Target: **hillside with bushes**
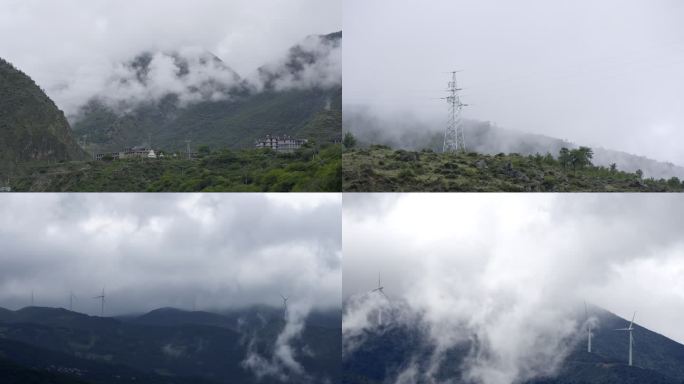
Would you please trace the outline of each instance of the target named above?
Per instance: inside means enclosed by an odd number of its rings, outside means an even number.
[[[417,151],[395,150],[386,146],[372,146],[368,148],[348,148],[343,155],[343,189],[350,192],[373,191],[435,192],[448,191],[483,192],[684,192],[684,184],[676,177],[665,179],[644,178],[643,173],[638,170],[634,173],[620,171],[614,163],[610,167],[596,166],[591,163],[592,151],[586,147],[570,150],[563,147],[558,155],[535,155],[505,154],[488,155],[476,153],[437,153],[430,150]],[[351,137],[345,137],[345,142],[350,141]]]

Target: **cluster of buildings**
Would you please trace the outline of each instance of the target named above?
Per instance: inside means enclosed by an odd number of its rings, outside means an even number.
[[[95,159],[100,161],[103,160],[142,159],[161,159],[166,156],[160,151],[156,151],[150,147],[146,146],[136,146],[117,152],[109,152],[96,154]],[[308,140],[295,138],[288,136],[276,136],[268,135],[264,138],[257,140],[256,144],[256,148],[267,148],[280,153],[290,153],[299,149],[308,142]],[[198,154],[194,152],[188,152],[187,155],[190,159],[198,158]],[[177,157],[177,154],[173,154],[172,157]],[[187,154],[180,154],[184,156]]]
[[[124,159],[136,159],[140,158],[147,159],[152,159],[163,158],[164,154],[160,152],[159,153],[155,152],[152,148],[141,146],[136,147],[128,148],[120,152],[100,153],[95,156],[96,160],[102,160],[106,158],[115,160]]]
[[[309,141],[305,139],[300,139],[294,138],[287,136],[274,136],[268,135],[264,138],[256,141],[256,148],[267,148],[277,152],[285,153],[286,152],[293,152],[300,148]]]

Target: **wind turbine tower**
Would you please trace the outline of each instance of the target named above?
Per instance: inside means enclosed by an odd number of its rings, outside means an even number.
[[[100,299],[101,301],[101,317],[104,317],[104,312],[105,294],[105,290],[103,286],[102,293],[103,294],[93,297],[95,299]]]
[[[592,325],[590,321],[589,320],[588,311],[586,301],[585,304],[585,313],[587,328],[588,341],[587,348],[588,353],[592,353],[592,339],[593,335],[592,330]]]
[[[288,298],[289,297],[286,297],[281,294],[282,295],[280,295],[283,301],[283,316],[285,320],[287,320],[288,310],[287,304]]]
[[[69,299],[70,301],[69,310],[72,311],[73,311],[73,300],[77,297],[73,294],[73,290],[72,292],[71,290]]]
[[[378,274],[378,287],[372,290],[371,293],[376,292],[377,292],[383,297],[387,300],[387,297],[384,292],[384,286],[382,286],[381,281],[380,274]],[[382,326],[382,311],[380,308],[378,311],[378,324]]]
[[[634,327],[633,329],[633,324],[636,312],[634,312],[632,320],[630,323],[628,328],[615,329],[618,331],[625,331],[629,332],[629,366],[633,366],[633,345],[634,341],[633,334]]]
[[[462,152],[466,151],[464,135],[461,117],[462,108],[469,105],[461,103],[459,93],[462,89],[458,88],[456,76],[457,71],[452,71],[451,73],[452,77],[447,89],[448,94],[445,98],[449,106],[449,116],[444,138],[443,152],[447,153]]]

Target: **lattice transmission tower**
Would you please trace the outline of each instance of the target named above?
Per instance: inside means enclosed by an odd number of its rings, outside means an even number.
[[[459,93],[462,89],[458,88],[456,76],[457,71],[451,71],[452,78],[447,87],[448,96],[444,98],[449,105],[449,116],[444,138],[443,152],[464,152],[466,151],[464,134],[461,117],[462,108],[468,105],[461,102]]]

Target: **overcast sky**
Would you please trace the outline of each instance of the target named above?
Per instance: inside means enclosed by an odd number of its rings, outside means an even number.
[[[504,128],[548,135],[586,145],[622,150],[684,165],[684,152],[679,144],[684,141],[684,71],[684,3],[678,0],[607,0],[603,1],[581,0],[569,2],[538,0],[505,1],[495,0],[435,0],[428,2],[412,0],[344,0],[345,49],[344,54],[344,105],[371,105],[378,113],[413,112],[424,117],[446,117],[446,102],[433,98],[442,97],[448,78],[447,70],[459,69],[464,102],[472,105],[464,111],[464,117],[494,122]]]
[[[72,109],[75,95],[64,90],[78,82],[78,89],[93,89],[111,70],[111,64],[126,61],[145,51],[165,51],[189,48],[199,48],[211,51],[244,77],[248,77],[260,66],[284,56],[288,49],[309,35],[335,32],[342,28],[341,0],[145,0],[133,2],[123,2],[115,0],[1,0],[0,5],[0,56],[9,61],[28,74],[54,98],[59,106],[66,109]]]
[[[684,237],[684,197],[679,195],[524,195],[500,194],[346,194],[344,198],[343,233],[344,260],[343,275],[343,297],[369,291],[377,285],[377,273],[381,272],[385,292],[391,297],[404,298],[417,308],[426,309],[435,319],[443,315],[454,324],[463,316],[474,316],[467,321],[476,323],[478,314],[486,314],[487,322],[495,323],[499,317],[511,315],[503,324],[527,327],[529,318],[543,318],[544,313],[563,313],[563,307],[587,300],[627,319],[637,310],[637,323],[684,344]]]
[[[35,305],[68,307],[70,290],[79,298],[74,303],[74,310],[99,315],[99,301],[92,299],[106,285],[106,312],[111,315],[145,311],[166,306],[191,309],[195,300],[198,309],[221,309],[256,304],[281,305],[280,293],[290,297],[290,303],[321,308],[339,307],[341,290],[341,196],[332,194],[156,194],[91,194],[54,194],[50,195],[7,195],[0,206],[0,306],[15,309],[29,305],[32,289],[35,296]]]

